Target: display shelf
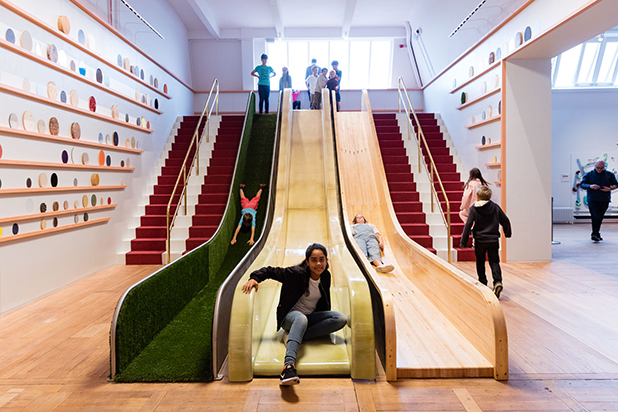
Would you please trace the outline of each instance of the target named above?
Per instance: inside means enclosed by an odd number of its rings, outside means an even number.
[[[2,133],[14,135],[23,138],[39,139],[63,144],[90,147],[107,151],[111,151],[135,154],[139,155],[144,152],[139,149],[127,148],[124,146],[116,146],[87,141],[79,139],[79,140],[70,138],[45,134],[0,126],[0,134]]]
[[[0,166],[24,167],[27,168],[41,168],[64,169],[91,170],[120,172],[127,171],[133,171],[136,169],[132,167],[106,166],[75,164],[71,164],[44,162],[39,162],[16,160],[0,160]]]
[[[154,130],[142,127],[132,123],[127,122],[84,109],[79,107],[73,106],[69,103],[62,103],[61,101],[53,100],[47,97],[40,96],[36,94],[24,91],[5,84],[0,84],[0,90],[8,93],[22,97],[45,104],[54,106],[87,116],[95,118],[110,123],[112,123],[146,133],[153,133]]]
[[[502,184],[502,182],[500,181],[494,181],[494,184],[498,185],[496,186],[501,186]]]
[[[0,224],[13,223],[42,219],[51,218],[59,216],[69,215],[78,213],[82,213],[100,211],[116,208],[118,204],[111,204],[109,205],[98,206],[92,207],[88,207],[76,209],[71,209],[55,211],[25,215],[4,218],[0,218]]]
[[[501,147],[501,142],[494,142],[496,143],[492,143],[484,145],[476,146],[475,148],[482,151]]]
[[[465,81],[465,82],[458,86],[454,89],[450,91],[450,95],[456,92],[484,75],[495,68],[499,66],[501,62],[501,60],[496,62],[489,66],[481,72],[478,74]]]
[[[17,195],[42,194],[53,193],[76,192],[101,191],[110,191],[123,190],[128,186],[124,185],[118,185],[116,186],[88,186],[66,187],[25,188],[15,189],[0,189],[0,196],[5,195]]]
[[[55,63],[48,59],[40,57],[33,53],[14,44],[10,43],[4,39],[0,39],[0,47],[7,49],[38,63],[51,68],[65,75],[75,78],[82,82],[102,90],[138,106],[146,109],[158,114],[163,114],[163,112],[139,101],[130,96],[126,95],[88,78],[78,73],[65,68],[59,64]]]
[[[476,98],[457,107],[456,108],[457,110],[461,110],[472,105],[489,97],[501,91],[501,88],[497,88]]]
[[[76,223],[53,228],[29,232],[21,234],[13,235],[8,236],[0,238],[0,245],[11,242],[26,239],[44,236],[66,231],[95,225],[105,223],[111,219],[110,217],[100,219],[86,222]]]
[[[501,163],[500,162],[497,162],[493,163],[485,163],[485,166],[489,168],[499,168],[501,167]]]
[[[485,120],[465,126],[465,128],[469,130],[486,125],[487,124],[495,122],[501,119],[501,115],[497,115]]]
[[[0,5],[4,6],[4,7],[34,24],[74,47],[91,56],[117,71],[127,77],[137,82],[170,100],[172,97],[138,77],[120,67],[112,61],[110,61],[104,58],[72,38],[34,16],[12,3],[5,0],[0,0]]]

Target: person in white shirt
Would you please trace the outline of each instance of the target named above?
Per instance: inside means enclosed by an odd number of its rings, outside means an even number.
[[[316,96],[316,87],[318,80],[318,68],[319,67],[315,66],[312,71],[312,75],[308,76],[305,81],[307,85],[311,98],[311,109],[317,109],[316,104],[318,103],[315,96]]]

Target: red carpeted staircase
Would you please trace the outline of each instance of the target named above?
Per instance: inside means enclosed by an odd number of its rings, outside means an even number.
[[[178,131],[156,184],[149,203],[145,209],[146,214],[140,218],[141,227],[136,228],[136,238],[131,241],[131,251],[126,254],[126,265],[153,264],[162,264],[162,256],[166,249],[166,216],[167,206],[198,121],[199,116],[185,116]],[[242,127],[244,116],[223,116],[216,139],[215,148],[212,153],[213,159],[223,157],[217,153],[217,149],[224,151],[221,147],[226,147],[226,142],[232,142],[231,149],[237,151],[241,133],[236,131],[238,122],[237,118],[241,119],[240,124],[240,131]],[[234,161],[232,161],[231,166],[226,168],[226,174],[223,169],[212,172],[228,183],[222,208],[218,205],[213,209],[218,215],[217,227],[222,217],[229,189],[229,183],[233,173]],[[170,212],[174,213],[183,188],[184,182],[180,181]],[[233,138],[229,138],[228,129],[233,130],[237,135]],[[195,153],[195,147],[190,152],[190,159]],[[215,159],[215,163],[221,161]],[[202,125],[200,132],[204,129]]]
[[[413,221],[416,224],[425,223],[425,216],[422,212],[422,203],[418,201],[418,195],[415,191],[413,180],[408,166],[406,177],[400,173],[389,172],[393,167],[392,162],[402,163],[405,156],[405,165],[408,161],[395,114],[374,114],[374,117],[392,199],[399,222],[406,233],[415,241],[435,253],[434,248],[428,247],[424,238],[417,239],[418,228],[410,225]],[[460,249],[459,246],[463,225],[458,215],[463,193],[463,185],[452,156],[433,113],[418,113],[417,115],[450,203],[451,217],[451,234],[457,254],[457,261],[475,261],[474,252],[472,248]],[[446,213],[446,204],[436,177],[434,183],[443,209]],[[412,190],[416,193],[416,202],[402,201],[402,196],[413,197]],[[427,152],[423,146],[422,151],[427,164],[431,163]],[[412,120],[417,132],[418,126],[413,118]],[[406,194],[401,193],[405,188]]]
[[[374,114],[374,120],[392,202],[399,222],[404,231],[412,240],[434,253],[433,242],[432,238],[429,234],[429,226],[426,221],[422,203],[414,181],[413,176],[395,114]]]
[[[228,197],[236,159],[244,122],[244,116],[223,116],[218,132],[217,137],[204,181],[199,199],[189,232],[189,237],[186,241],[186,253],[209,240],[215,233],[223,216]]]

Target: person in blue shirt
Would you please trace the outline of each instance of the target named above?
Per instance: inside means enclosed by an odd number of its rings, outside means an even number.
[[[262,114],[264,107],[267,115],[269,111],[270,82],[270,78],[277,76],[275,72],[271,67],[267,65],[268,56],[266,54],[262,54],[261,57],[262,64],[256,67],[251,73],[251,75],[259,79],[258,83],[259,99],[259,113]]]
[[[611,191],[618,187],[618,181],[613,173],[606,170],[605,160],[600,160],[596,162],[594,169],[584,175],[581,182],[581,188],[587,189],[587,195],[588,207],[591,215],[592,227],[591,239],[596,242],[603,240],[600,234],[600,229],[604,216],[611,200]]]
[[[241,211],[241,218],[230,243],[233,245],[237,242],[237,236],[242,226],[251,227],[251,235],[250,239],[247,243],[252,246],[255,243],[254,238],[255,232],[257,208],[263,189],[266,185],[264,184],[260,184],[260,188],[256,194],[256,196],[250,200],[246,198],[244,192],[245,184],[240,184],[240,197],[242,210]]]

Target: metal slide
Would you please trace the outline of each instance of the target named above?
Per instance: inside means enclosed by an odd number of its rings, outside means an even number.
[[[375,379],[375,355],[374,330],[370,291],[366,280],[346,247],[339,218],[338,187],[329,100],[325,90],[323,111],[292,110],[291,90],[286,89],[283,96],[280,128],[281,132],[273,223],[264,247],[251,266],[237,284],[231,311],[228,357],[230,381],[249,381],[255,376],[278,376],[282,370],[285,350],[281,331],[276,332],[276,309],[279,301],[280,283],[270,280],[261,283],[258,291],[245,296],[241,289],[252,271],[264,266],[288,266],[299,264],[304,258],[305,250],[310,243],[322,243],[328,248],[330,269],[333,277],[331,289],[332,309],[351,315],[351,328],[346,327],[327,338],[304,342],[298,354],[297,368],[300,375],[347,375],[359,379]]]

